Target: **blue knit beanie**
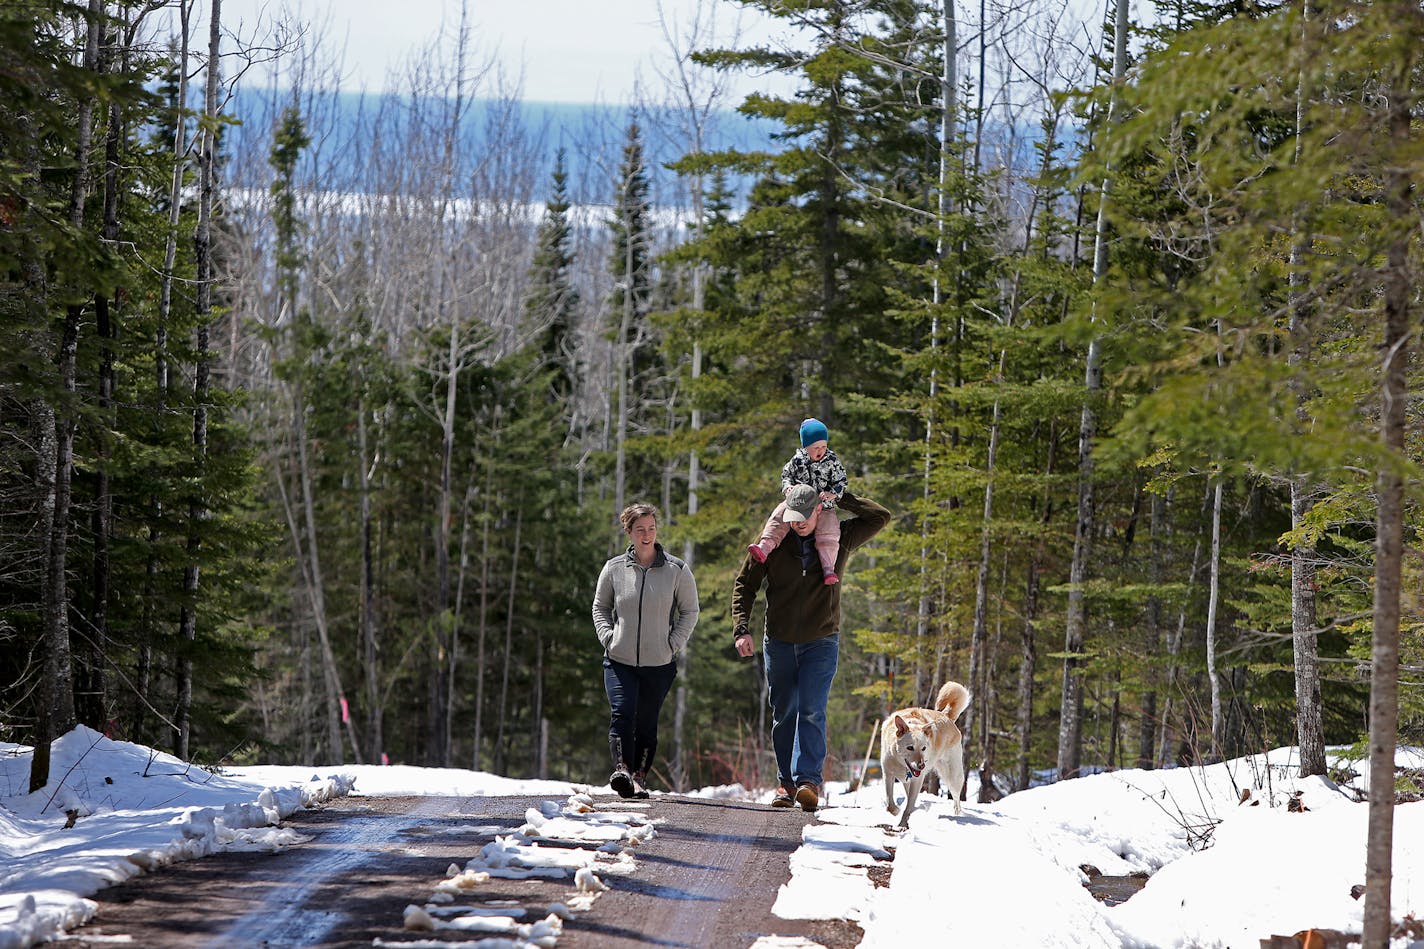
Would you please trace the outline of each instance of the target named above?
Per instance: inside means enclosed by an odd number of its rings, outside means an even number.
[[[814,418],[806,418],[800,425],[800,443],[803,448],[822,440],[828,440],[828,431],[825,424]]]

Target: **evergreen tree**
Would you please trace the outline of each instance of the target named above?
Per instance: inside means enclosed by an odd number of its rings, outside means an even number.
[[[706,347],[712,372],[736,374],[731,389],[744,397],[707,409],[724,423],[734,420],[736,436],[727,440],[724,470],[765,471],[759,493],[742,477],[731,510],[745,509],[749,497],[775,498],[775,462],[793,447],[795,426],[806,414],[823,418],[846,446],[878,432],[883,420],[837,415],[849,393],[878,394],[899,383],[899,366],[885,346],[920,347],[886,318],[890,287],[905,283],[898,262],[922,262],[933,254],[923,229],[906,220],[905,208],[926,213],[938,162],[936,111],[938,84],[895,64],[858,52],[863,47],[895,47],[904,62],[935,62],[938,54],[913,5],[885,1],[857,11],[842,3],[815,2],[791,9],[768,3],[768,14],[806,26],[811,48],[774,52],[764,49],[706,51],[698,58],[720,68],[770,68],[796,78],[801,88],[792,96],[752,95],[740,110],[780,125],[774,139],[786,147],[775,153],[726,153],[715,157],[725,168],[753,178],[746,211],[733,227],[707,238],[707,259],[736,273],[736,295],[708,318]]]
[[[1296,571],[1302,550],[1313,551],[1317,575],[1311,606],[1323,615],[1312,629],[1361,606],[1335,579],[1361,575],[1357,518],[1371,490],[1357,475],[1375,455],[1373,413],[1358,408],[1373,401],[1378,369],[1365,342],[1378,331],[1365,320],[1383,301],[1388,241],[1400,211],[1388,209],[1390,171],[1418,144],[1390,135],[1388,110],[1374,108],[1371,92],[1388,86],[1393,68],[1417,75],[1407,56],[1362,38],[1409,33],[1408,19],[1369,33],[1382,11],[1349,5],[1323,8],[1265,7],[1181,21],[1146,58],[1139,82],[1124,92],[1128,118],[1111,132],[1104,152],[1126,167],[1124,208],[1112,217],[1126,251],[1123,275],[1108,296],[1109,306],[1151,331],[1134,333],[1138,364],[1153,392],[1135,403],[1117,436],[1146,457],[1156,447],[1178,472],[1214,468],[1269,479],[1259,491],[1293,520],[1279,535]],[[1271,695],[1277,710],[1313,701],[1290,682],[1291,666],[1312,662],[1313,642],[1294,654],[1263,644],[1250,650],[1255,695]],[[1248,605],[1253,627],[1292,630],[1300,647],[1299,600],[1278,588],[1267,594],[1258,586]],[[1327,676],[1321,684],[1324,707],[1351,702],[1352,683]],[[1327,741],[1349,740],[1350,725],[1326,712],[1319,723]],[[1338,656],[1346,644],[1333,630],[1318,640],[1321,653]],[[1259,406],[1289,403],[1292,411],[1262,412]],[[1298,494],[1301,483],[1314,486],[1306,504]],[[1266,562],[1282,563],[1277,549]]]
[[[0,11],[4,63],[0,131],[6,142],[0,175],[0,298],[5,308],[0,387],[9,406],[73,426],[71,461],[15,463],[12,412],[0,432],[0,491],[32,525],[50,510],[51,539],[63,533],[63,582],[40,581],[40,574],[15,564],[44,561],[37,550],[7,544],[0,558],[0,629],[19,637],[3,655],[60,657],[62,652],[42,648],[36,619],[46,598],[71,632],[72,691],[58,674],[47,677],[57,688],[41,709],[24,680],[29,670],[0,661],[0,677],[19,700],[6,713],[44,727],[20,739],[37,744],[35,779],[44,781],[42,729],[59,734],[67,720],[52,713],[65,694],[85,723],[125,737],[161,741],[146,722],[172,718],[179,704],[174,671],[191,661],[194,696],[204,710],[221,708],[250,677],[250,629],[239,619],[241,598],[252,585],[252,550],[262,531],[251,520],[252,478],[246,433],[232,426],[228,393],[170,390],[167,371],[198,379],[205,359],[199,327],[209,318],[185,300],[166,309],[158,305],[167,273],[192,282],[197,276],[191,244],[166,258],[167,237],[181,225],[194,226],[192,210],[168,203],[169,182],[188,182],[186,161],[148,139],[148,130],[186,121],[187,111],[145,91],[165,75],[187,72],[193,64],[155,54],[136,42],[145,11],[128,5],[52,3]],[[246,724],[206,710],[192,755],[209,756],[244,740]],[[69,508],[35,504],[37,481],[50,485],[69,471]],[[209,463],[194,451],[195,413],[205,413],[207,447],[221,454]],[[196,633],[188,644],[174,641],[185,609]],[[183,583],[185,570],[208,578],[201,598]],[[44,354],[51,346],[73,350],[57,361]],[[194,497],[206,498],[198,518],[189,506]]]
[[[578,372],[575,349],[575,336],[579,294],[573,282],[574,259],[572,226],[569,220],[570,205],[567,190],[566,150],[561,147],[556,152],[550,193],[538,231],[536,252],[530,267],[529,284],[525,300],[526,331],[534,335],[533,345],[552,372],[550,392],[559,403],[566,405],[574,394]]]
[[[651,211],[641,129],[635,120],[627,128],[614,200],[614,212],[608,223],[612,236],[608,267],[614,283],[608,307],[612,346],[612,379],[609,388],[612,404],[612,443],[603,446],[614,453],[613,510],[621,510],[632,496],[641,496],[653,482],[651,474],[637,464],[630,474],[628,439],[648,429],[648,376],[654,371],[657,348],[651,336],[648,319],[653,285]]]
[[[779,467],[796,446],[796,426],[810,414],[829,424],[833,444],[851,469],[852,488],[902,510],[910,495],[902,479],[875,481],[876,443],[888,437],[915,441],[920,422],[909,413],[886,412],[882,400],[909,383],[901,354],[929,348],[927,326],[892,317],[899,297],[928,298],[931,272],[913,269],[934,255],[934,237],[920,223],[930,219],[938,172],[938,46],[917,5],[881,1],[857,9],[844,3],[818,2],[799,5],[757,4],[790,25],[805,25],[806,49],[707,50],[697,58],[718,68],[770,68],[796,80],[798,90],[787,97],[753,94],[740,107],[745,114],[777,123],[776,152],[723,152],[709,157],[716,166],[751,182],[743,214],[709,230],[690,252],[706,262],[716,276],[698,332],[705,363],[694,391],[706,425],[698,444],[707,478],[694,528],[707,548],[706,560],[735,563],[763,517],[777,503]],[[842,598],[846,630],[889,622],[852,594]],[[864,702],[838,698],[832,715],[859,733]],[[736,713],[744,724],[759,721],[754,689],[743,689],[754,700]],[[844,668],[861,662],[847,636]]]
[[[3,326],[4,434],[0,447],[12,509],[38,531],[7,523],[6,535],[18,541],[20,557],[9,558],[1,576],[9,589],[2,625],[13,645],[4,652],[16,658],[5,664],[6,683],[23,681],[35,696],[21,711],[33,732],[26,738],[35,747],[30,790],[43,786],[49,778],[50,743],[74,722],[67,588],[64,575],[70,527],[67,507],[71,457],[61,442],[72,437],[76,398],[77,320],[71,307],[83,296],[83,284],[103,258],[83,226],[83,179],[93,157],[75,141],[75,125],[82,101],[93,113],[94,63],[68,47],[60,6],[51,4],[34,10],[6,7],[0,14],[0,93],[5,94],[0,116],[0,322]],[[17,658],[34,654],[37,671]]]

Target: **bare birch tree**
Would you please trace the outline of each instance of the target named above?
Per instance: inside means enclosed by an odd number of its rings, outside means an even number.
[[[1291,576],[1291,619],[1293,643],[1297,737],[1301,777],[1326,774],[1326,766],[1317,633],[1316,587],[1316,545],[1306,539],[1305,520],[1315,498],[1311,478],[1300,475],[1290,478],[1290,507],[1293,541],[1290,554]],[[1305,261],[1313,242],[1300,213],[1292,221],[1293,236],[1288,272],[1291,351],[1287,360],[1294,370],[1292,380],[1296,420],[1302,432],[1308,424],[1306,404],[1310,394],[1303,376],[1310,360],[1312,324],[1305,299],[1306,285]],[[1297,75],[1294,162],[1300,162],[1305,130],[1308,74],[1303,67]],[[1312,0],[1302,0],[1303,30],[1308,28],[1312,12]]]
[[[707,46],[717,34],[716,7],[711,0],[700,0],[692,11],[690,22],[681,23],[670,17],[659,0],[659,18],[671,61],[661,77],[669,91],[669,111],[675,118],[677,139],[685,150],[683,161],[689,165],[685,177],[689,207],[688,215],[694,241],[703,239],[706,225],[705,199],[707,186],[704,158],[718,113],[726,98],[726,75],[697,67],[691,56],[697,49]],[[674,697],[672,753],[669,757],[670,781],[675,790],[685,790],[688,773],[685,731],[689,693],[688,674],[691,655],[686,650],[679,658],[680,667]],[[702,462],[695,442],[702,425],[702,409],[695,393],[691,400],[688,423],[694,446],[687,455],[687,513],[691,518],[698,513]],[[691,268],[691,311],[698,316],[705,310],[708,266],[699,260]],[[694,387],[702,370],[701,340],[694,335],[689,371]],[[682,556],[689,567],[695,567],[696,546],[690,537],[685,541]],[[730,42],[735,45],[739,31],[734,30]]]
[[[66,311],[56,356],[61,395],[57,408],[43,412],[38,465],[45,494],[43,524],[46,543],[42,612],[44,635],[44,659],[30,779],[31,792],[43,787],[49,779],[50,742],[74,726],[75,716],[69,618],[68,573],[69,525],[75,430],[77,425],[76,380],[81,306],[70,303]],[[68,222],[76,234],[84,227],[85,205],[90,189],[90,164],[96,94],[88,91],[78,104]],[[97,74],[105,10],[101,0],[90,0],[82,20],[85,38],[83,64],[86,71]]]
[[[1213,479],[1210,492],[1212,498],[1210,520],[1211,543],[1210,547],[1208,605],[1205,631],[1206,651],[1206,663],[1210,700],[1210,723],[1211,735],[1209,753],[1211,761],[1220,760],[1224,731],[1222,712],[1220,675],[1217,668],[1218,648],[1217,622],[1220,598],[1221,540],[1221,514],[1223,495],[1223,475],[1219,473]]]
[[[197,222],[194,235],[197,333],[193,407],[192,450],[200,469],[207,453],[208,427],[207,407],[210,376],[209,327],[214,276],[211,228],[215,196],[216,132],[220,118],[218,98],[221,43],[221,0],[211,0],[209,10],[209,40],[205,76],[204,105],[199,130],[199,188]],[[197,636],[197,601],[200,577],[199,552],[207,509],[197,487],[189,503],[186,548],[187,558],[183,575],[183,596],[180,606],[179,635],[189,648],[179,661],[178,680],[177,757],[189,758],[193,666],[191,650]]]
[[[1058,750],[1059,779],[1078,777],[1081,755],[1082,675],[1081,666],[1087,622],[1086,585],[1091,557],[1094,529],[1094,442],[1097,436],[1097,399],[1102,386],[1102,344],[1100,335],[1094,335],[1089,342],[1084,365],[1084,401],[1080,419],[1077,514],[1068,592]],[[1125,0],[1117,0],[1115,5],[1112,83],[1106,121],[1112,122],[1117,96],[1116,88],[1124,79],[1127,63],[1128,4]],[[1093,279],[1095,286],[1106,277],[1108,268],[1106,221],[1110,179],[1105,177],[1099,189],[1099,199],[1094,238]]]
[[[1424,18],[1418,8],[1400,4],[1394,60],[1385,66],[1388,156],[1384,162],[1384,198],[1392,228],[1386,245],[1382,282],[1383,330],[1380,393],[1381,439],[1385,453],[1376,479],[1377,503],[1369,717],[1369,793],[1363,946],[1387,946],[1393,931],[1391,902],[1397,730],[1399,714],[1400,606],[1405,510],[1405,483],[1401,468],[1405,452],[1408,388],[1408,363],[1417,347],[1419,329],[1414,323],[1416,273],[1411,261],[1417,217],[1410,164],[1405,157],[1412,147],[1412,119],[1420,97],[1414,82],[1424,44]]]

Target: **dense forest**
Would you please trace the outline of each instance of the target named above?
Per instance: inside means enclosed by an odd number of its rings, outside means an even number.
[[[589,609],[598,568],[622,543],[615,515],[634,499],[660,506],[662,541],[695,567],[703,611],[667,710],[658,783],[766,785],[774,773],[760,664],[735,659],[728,612],[732,575],[776,496],[802,417],[822,418],[858,492],[889,506],[896,519],[849,570],[827,777],[853,776],[886,709],[927,702],[944,679],[962,680],[976,696],[962,725],[987,796],[1091,770],[1206,761],[1295,743],[1304,773],[1323,773],[1325,744],[1424,743],[1424,564],[1418,556],[1420,203],[1424,17],[1416,4],[1168,3],[1155,23],[1132,23],[1122,3],[1085,28],[1052,0],[966,9],[911,0],[742,0],[785,24],[784,44],[724,45],[697,21],[669,31],[660,94],[575,129],[534,123],[468,28],[433,37],[390,93],[352,100],[317,37],[300,30],[244,39],[223,28],[220,0],[30,0],[0,4],[0,740],[35,745],[35,786],[45,783],[48,742],[78,722],[200,762],[393,762],[603,781],[607,711]],[[774,74],[791,92],[727,100],[727,75]],[[772,131],[761,146],[729,145],[728,127],[751,120]],[[257,64],[269,66],[268,88],[243,88]]]

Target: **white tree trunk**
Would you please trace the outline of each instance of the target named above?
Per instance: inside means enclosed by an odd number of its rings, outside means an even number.
[[[1377,478],[1378,500],[1369,718],[1369,794],[1363,946],[1387,946],[1393,927],[1391,912],[1392,866],[1399,689],[1400,605],[1405,494],[1403,477],[1391,461],[1405,457],[1408,387],[1407,368],[1414,350],[1411,305],[1414,291],[1410,255],[1413,232],[1408,224],[1413,207],[1411,175],[1406,162],[1386,161],[1385,201],[1396,232],[1387,246],[1383,290],[1384,325],[1381,382],[1381,435],[1386,454]],[[1417,43],[1409,43],[1391,78],[1391,88],[1387,94],[1390,141],[1397,157],[1410,147],[1412,111],[1417,98],[1411,85],[1419,55]]]
[[[1291,603],[1295,677],[1297,740],[1300,758],[1300,777],[1326,774],[1326,769],[1317,635],[1315,545],[1299,543],[1291,549]],[[1291,351],[1288,363],[1298,371],[1293,380],[1296,404],[1296,419],[1302,434],[1309,423],[1306,405],[1310,394],[1301,373],[1311,351],[1311,328],[1304,298],[1306,277],[1305,258],[1311,250],[1311,238],[1298,214],[1293,224],[1294,235],[1289,266]],[[1304,478],[1291,479],[1291,528],[1298,536],[1312,502],[1309,481]],[[1306,72],[1303,67],[1298,77],[1294,159],[1298,165],[1302,152],[1305,126]],[[1303,30],[1307,27],[1312,15],[1311,0],[1303,0]]]
[[[432,661],[434,692],[429,705],[435,716],[430,729],[436,742],[434,760],[443,768],[451,764],[453,734],[452,685],[456,672],[456,659],[453,644],[454,631],[451,604],[450,546],[452,533],[453,499],[452,469],[455,446],[455,414],[462,353],[458,318],[452,315],[448,329],[444,399],[439,414],[442,442],[436,517],[435,559],[437,572],[436,633]]]
[[[978,568],[976,574],[975,600],[970,655],[970,691],[978,698],[965,718],[965,741],[968,749],[982,757],[987,755],[990,725],[988,711],[992,689],[989,672],[987,616],[989,593],[988,588],[991,548],[991,526],[993,514],[994,482],[1000,434],[1001,403],[996,399],[993,408],[986,458]],[[1006,354],[1001,351],[996,381],[1002,383]],[[967,766],[974,767],[972,760]]]
[[[957,18],[953,0],[943,0],[941,13],[944,36],[942,48],[943,71],[940,80],[941,106],[939,132],[939,157],[936,202],[936,268],[932,282],[930,344],[931,354],[937,353],[939,338],[939,312],[943,291],[939,267],[948,252],[947,242],[951,145],[958,119]],[[938,391],[937,367],[932,359],[928,390],[922,482],[922,497],[927,503],[932,493],[932,465],[935,428],[935,401]],[[921,593],[918,600],[916,626],[917,640],[927,635],[932,602],[929,592],[929,520],[922,520],[919,568]],[[914,696],[924,695],[920,663],[915,666]]]
[[[1295,674],[1297,740],[1300,759],[1299,776],[1325,775],[1326,766],[1317,631],[1315,549],[1313,545],[1298,545],[1291,550],[1291,608]],[[1292,531],[1299,531],[1311,506],[1311,500],[1304,479],[1293,479],[1291,483]]]
[[[1155,738],[1158,726],[1158,673],[1154,665],[1148,673],[1148,686],[1142,698],[1137,767],[1144,769],[1153,768],[1156,758]],[[1150,499],[1149,524],[1151,556],[1151,583],[1157,589],[1165,580],[1163,566],[1165,544],[1163,536],[1166,518],[1166,501],[1161,495],[1153,494]],[[1154,590],[1147,600],[1147,656],[1154,662],[1160,655],[1161,643],[1162,609],[1161,598]]]
[[[1089,343],[1085,361],[1085,397],[1080,419],[1078,506],[1068,594],[1058,752],[1059,779],[1077,777],[1080,768],[1082,687],[1079,655],[1083,652],[1086,627],[1086,603],[1084,590],[1092,548],[1094,525],[1094,443],[1097,431],[1095,400],[1102,384],[1101,341],[1095,336]],[[1126,0],[1117,0],[1114,25],[1113,91],[1109,99],[1107,122],[1112,122],[1117,99],[1116,87],[1125,75],[1127,58],[1128,6]],[[1110,182],[1106,177],[1100,187],[1098,211],[1095,226],[1093,280],[1094,286],[1106,276],[1108,264],[1106,229],[1106,212]]]
[[[475,706],[474,712],[472,770],[481,770],[483,727],[484,687],[486,676],[486,646],[489,621],[489,602],[490,582],[493,456],[485,456],[485,481],[483,493],[483,507],[481,519],[481,555],[480,614],[477,631],[476,663]],[[491,433],[491,439],[498,445],[498,432]]]
[[[1220,542],[1223,484],[1219,479],[1214,487],[1211,520],[1211,548],[1209,570],[1209,594],[1206,627],[1206,661],[1210,690],[1211,714],[1211,736],[1209,756],[1212,761],[1219,760],[1222,752],[1223,726],[1219,675],[1217,669],[1217,617],[1220,588]]]
[[[1162,708],[1158,739],[1159,764],[1163,767],[1170,766],[1174,752],[1171,747],[1172,729],[1170,723],[1174,711],[1175,697],[1180,669],[1179,661],[1181,645],[1185,634],[1187,606],[1198,572],[1202,544],[1199,536],[1194,545],[1193,555],[1182,603],[1179,608],[1176,626],[1168,635],[1167,646],[1167,663],[1164,680]]]
[[[634,259],[635,239],[632,220],[624,220],[626,247],[622,279],[624,283],[622,308],[616,348],[616,406],[614,512],[621,512],[626,505],[626,445],[629,415],[628,398],[629,353],[628,336],[631,330],[634,317],[635,296],[634,287]]]
[[[52,458],[38,458],[39,468],[53,474],[41,480],[45,493],[46,554],[42,585],[43,665],[30,780],[31,792],[45,785],[48,778],[51,741],[74,726],[73,670],[70,640],[68,582],[68,547],[74,438],[76,426],[74,399],[77,389],[77,367],[80,308],[74,304],[68,305],[56,359],[63,396],[56,406],[40,414],[52,430],[53,440],[48,445],[42,432],[41,452],[52,448]],[[92,142],[95,96],[87,93],[79,104],[74,152],[75,168],[71,189],[69,224],[77,231],[83,227],[85,202],[89,191],[89,153]],[[100,31],[104,13],[101,0],[89,0],[83,65],[96,79],[99,71]]]
[[[321,564],[315,512],[314,491],[304,423],[305,405],[299,386],[294,405],[294,436],[297,446],[299,487],[302,514],[306,532],[305,556],[302,561],[313,619],[318,635],[327,701],[326,706],[328,752],[334,763],[343,760],[341,732],[341,703],[343,692],[330,642],[326,607],[324,577]]]
[[[204,98],[204,122],[199,139],[199,199],[194,241],[196,272],[196,309],[197,327],[192,440],[194,457],[201,459],[207,453],[207,406],[210,379],[209,326],[214,275],[211,240],[211,223],[214,206],[216,146],[214,131],[218,115],[218,64],[220,60],[221,21],[221,0],[210,0],[209,41]],[[206,517],[206,507],[200,496],[189,502],[189,521],[178,636],[190,646],[196,641],[197,609],[200,574],[201,523]],[[188,759],[191,726],[190,711],[192,696],[192,658],[185,652],[179,663],[178,699],[179,715],[178,757]]]
[[[360,619],[367,708],[366,740],[372,763],[382,763],[385,750],[383,733],[384,705],[379,681],[374,563],[373,520],[371,506],[371,478],[376,464],[369,450],[366,417],[367,409],[364,392],[357,405],[358,459],[358,488],[360,493],[361,549]]]
[[[513,632],[522,528],[523,504],[521,498],[515,503],[516,511],[515,528],[511,553],[511,565],[507,596],[506,623],[500,699],[498,719],[495,757],[496,769],[499,773],[505,773],[508,765],[505,753],[505,738],[508,713],[509,683],[513,650]]]

